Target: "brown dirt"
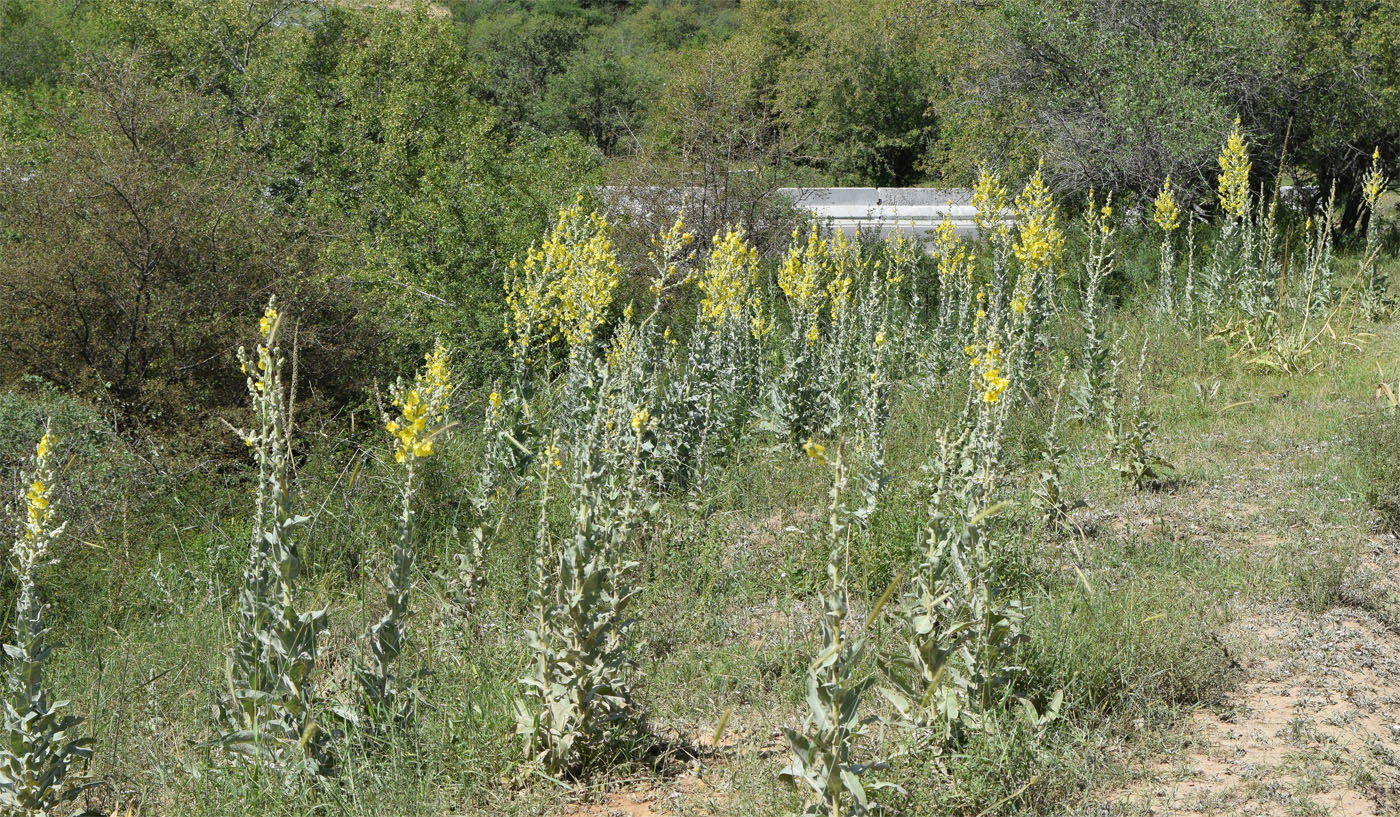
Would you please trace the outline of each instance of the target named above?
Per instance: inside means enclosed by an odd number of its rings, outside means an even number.
[[[1139,781],[1102,798],[1118,813],[1148,815],[1206,814],[1215,817],[1392,817],[1400,812],[1400,634],[1365,609],[1338,608],[1316,616],[1283,605],[1240,618],[1231,635],[1247,676],[1222,711],[1199,710],[1186,725],[1180,752],[1141,771]]]

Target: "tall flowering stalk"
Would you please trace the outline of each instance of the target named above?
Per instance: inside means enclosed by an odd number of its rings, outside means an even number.
[[[552,229],[540,245],[531,247],[523,263],[512,260],[506,286],[507,315],[505,321],[505,331],[514,356],[527,362],[542,349],[561,342],[570,348],[589,344],[605,317],[622,274],[611,242],[611,227],[604,217],[595,212],[585,214],[581,195],[573,205],[560,210]]]
[[[780,778],[804,793],[807,800],[802,814],[831,817],[867,815],[873,810],[867,791],[893,787],[884,783],[863,784],[862,779],[870,770],[883,768],[883,764],[857,761],[857,743],[868,734],[875,718],[860,716],[862,699],[876,679],[859,677],[867,643],[863,634],[846,622],[849,611],[845,568],[849,561],[849,547],[853,518],[841,497],[846,486],[846,471],[839,448],[832,466],[834,472],[827,529],[829,591],[822,593],[821,650],[807,669],[805,702],[808,709],[800,729],[783,728],[789,748],[789,763],[780,773]],[[809,441],[804,447],[809,457],[826,466],[825,447]],[[874,620],[881,610],[878,604],[866,620]]]
[[[47,425],[32,457],[30,470],[23,476],[19,504],[21,512],[9,561],[18,581],[12,643],[5,645],[6,663],[3,739],[0,743],[0,810],[17,815],[49,815],[59,803],[70,799],[83,789],[67,781],[73,763],[90,757],[92,742],[89,738],[73,738],[73,731],[82,719],[62,713],[68,701],[51,701],[43,671],[52,649],[45,641],[49,630],[42,619],[46,606],[38,595],[38,571],[54,562],[51,552],[65,525],[55,523],[54,475],[51,463],[54,439]]]
[[[1251,165],[1245,141],[1237,118],[1217,160],[1220,170],[1217,185],[1217,195],[1221,210],[1226,216],[1225,223],[1213,247],[1202,294],[1204,317],[1213,318],[1228,310],[1247,304],[1249,297],[1256,289],[1255,270],[1252,261],[1255,243],[1255,233],[1250,215],[1251,207],[1249,184]]]
[[[525,633],[533,659],[531,673],[520,680],[522,694],[515,702],[517,735],[522,738],[527,760],[550,775],[577,775],[636,732],[640,722],[632,699],[627,640],[632,621],[625,615],[638,590],[628,582],[638,563],[625,559],[622,549],[650,510],[645,504],[640,462],[651,433],[649,409],[637,406],[627,423],[605,421],[606,411],[597,412],[588,435],[574,441],[568,489],[572,513],[571,532],[557,548],[551,547],[547,511],[553,474],[563,466],[557,446],[550,446],[542,460],[544,486],[537,534],[532,627]],[[620,457],[606,449],[624,439],[629,442]],[[601,393],[612,393],[606,380],[598,386]]]
[[[318,637],[325,624],[325,609],[300,613],[294,605],[294,587],[302,566],[296,542],[297,531],[309,520],[292,512],[288,489],[287,410],[282,372],[285,361],[277,341],[282,319],[272,299],[259,323],[260,341],[251,355],[240,347],[239,354],[254,409],[254,428],[238,432],[251,451],[258,468],[256,499],[249,556],[239,596],[235,641],[228,668],[229,699],[220,707],[221,734],[216,743],[233,753],[283,773],[328,771],[330,761],[327,735],[314,718],[312,684],[318,651]]]
[[[767,326],[758,279],[758,254],[739,227],[714,236],[708,256],[692,278],[701,295],[695,327],[686,347],[686,364],[668,401],[668,413],[676,430],[674,454],[687,482],[693,476],[702,479],[709,459],[726,451],[761,389],[765,378],[761,341]]]
[[[1153,203],[1154,214],[1153,221],[1162,232],[1160,252],[1159,283],[1156,311],[1161,315],[1171,315],[1175,307],[1175,253],[1172,241],[1172,235],[1180,226],[1180,212],[1175,199],[1169,175],[1165,180]]]
[[[1085,231],[1088,242],[1085,263],[1084,289],[1081,295],[1081,318],[1085,333],[1079,361],[1079,379],[1071,393],[1080,417],[1087,419],[1101,416],[1105,406],[1105,388],[1109,372],[1109,348],[1105,338],[1106,305],[1104,301],[1103,283],[1113,272],[1115,250],[1113,240],[1111,196],[1100,206],[1096,205],[1091,190],[1085,213]]]
[[[1387,188],[1388,181],[1381,167],[1379,149],[1373,151],[1371,165],[1363,179],[1362,190],[1364,203],[1371,216],[1367,223],[1365,246],[1360,263],[1359,275],[1361,279],[1361,303],[1370,318],[1378,320],[1393,303],[1393,299],[1389,297],[1390,280],[1376,261],[1379,250],[1376,238],[1378,232],[1373,226],[1374,218],[1381,193]]]
[[[778,284],[788,303],[791,325],[777,398],[779,413],[793,443],[807,439],[822,428],[830,414],[829,395],[822,390],[820,365],[821,313],[832,264],[830,246],[814,225],[804,242],[796,230],[779,268]]]
[[[366,634],[370,655],[370,665],[358,671],[363,712],[373,721],[402,721],[411,714],[412,700],[405,700],[393,670],[404,648],[410,614],[411,575],[414,559],[414,501],[417,490],[419,461],[433,455],[435,443],[451,428],[446,422],[447,408],[454,389],[447,350],[439,341],[411,383],[397,381],[390,390],[397,413],[385,420],[385,429],[394,439],[394,460],[401,468],[400,509],[391,565],[386,584],[386,611]]]
[[[1250,204],[1249,178],[1252,166],[1240,126],[1240,121],[1237,117],[1217,160],[1220,170],[1218,181],[1218,197],[1221,208],[1232,220],[1243,220],[1248,216]]]
[[[1023,395],[1033,391],[1031,359],[1047,341],[1042,335],[1042,329],[1052,310],[1052,296],[1057,266],[1064,252],[1064,235],[1057,223],[1057,212],[1053,198],[1039,167],[1015,199],[1016,219],[1016,238],[1011,249],[1022,268],[1007,305],[1012,335],[1010,369],[1020,384],[1018,388]]]

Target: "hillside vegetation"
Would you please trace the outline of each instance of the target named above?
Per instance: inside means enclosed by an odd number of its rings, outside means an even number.
[[[1385,4],[1179,3],[822,4],[445,2],[434,8],[287,1],[4,3],[0,8],[0,463],[15,501],[0,606],[6,613],[0,812],[18,814],[752,815],[1178,813],[1387,815],[1400,807],[1397,624],[1400,620],[1400,384],[1394,171],[1395,18]],[[947,220],[923,242],[833,232],[770,195],[776,183],[966,184],[979,235],[961,239]],[[624,209],[595,192],[602,186],[695,186],[697,198]]]

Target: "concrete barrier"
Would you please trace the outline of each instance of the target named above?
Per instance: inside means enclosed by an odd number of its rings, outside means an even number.
[[[952,221],[959,236],[970,237],[978,235],[975,220],[976,210],[971,204],[972,191],[965,189],[900,188],[853,187],[849,188],[781,188],[776,192],[789,198],[799,207],[810,211],[816,218],[849,235],[858,229],[865,234],[877,234],[882,238],[898,233],[927,244],[933,230],[947,218]]]

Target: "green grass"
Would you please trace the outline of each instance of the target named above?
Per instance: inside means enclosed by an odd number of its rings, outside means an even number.
[[[293,788],[225,763],[198,744],[212,737],[211,706],[222,690],[231,601],[246,549],[246,486],[232,476],[182,473],[165,463],[102,494],[102,508],[67,503],[86,544],[64,557],[82,571],[52,571],[46,586],[59,636],[52,682],[75,700],[98,744],[90,772],[107,783],[87,795],[93,807],[138,800],[145,814],[552,814],[615,789],[671,788],[683,774],[691,804],[710,802],[714,813],[768,815],[793,810],[798,801],[775,780],[786,756],[773,731],[796,722],[816,634],[816,595],[826,558],[819,543],[829,473],[756,432],[700,493],[669,494],[635,554],[644,591],[635,608],[639,702],[673,755],[659,764],[641,755],[620,758],[614,773],[568,789],[528,771],[513,732],[512,702],[529,656],[523,646],[534,497],[509,502],[487,545],[487,590],[472,621],[454,621],[444,600],[451,527],[468,528],[469,514],[455,487],[471,479],[480,441],[462,433],[433,462],[425,486],[416,612],[407,664],[424,671],[419,718],[387,741],[342,742],[339,777],[327,785]],[[1064,424],[1067,492],[1089,504],[1077,514],[1086,532],[1078,541],[1052,539],[1022,501],[994,525],[994,537],[1010,545],[1005,572],[1030,607],[1029,640],[1017,651],[1018,687],[1036,698],[1064,690],[1062,718],[1038,738],[1007,713],[996,732],[975,737],[936,774],[887,733],[882,744],[906,790],[892,800],[907,813],[1066,813],[1132,775],[1133,765],[1173,739],[1174,724],[1196,707],[1223,707],[1239,675],[1227,628],[1249,605],[1284,604],[1313,612],[1344,603],[1384,607],[1391,600],[1368,596],[1358,571],[1374,463],[1358,452],[1357,424],[1371,413],[1376,362],[1396,360],[1400,334],[1381,326],[1364,347],[1322,346],[1323,367],[1307,377],[1252,373],[1224,345],[1122,313],[1115,328],[1130,349],[1148,337],[1145,401],[1156,424],[1158,452],[1177,466],[1178,481],[1166,491],[1132,492],[1108,466],[1108,439],[1100,425]],[[349,693],[357,636],[374,616],[394,518],[390,474],[377,440],[310,437],[299,454],[300,507],[313,515],[306,545],[312,567],[301,606],[330,605],[332,623],[322,670],[327,696]],[[857,616],[909,564],[922,501],[914,482],[953,401],[901,390],[889,440],[891,483],[866,538],[853,550],[852,583]],[[1025,468],[1047,419],[1043,412],[1014,419],[1008,434],[1012,497],[1026,497]],[[879,648],[892,645],[893,628],[879,623],[871,634]],[[730,712],[717,751],[710,744],[725,712]]]

